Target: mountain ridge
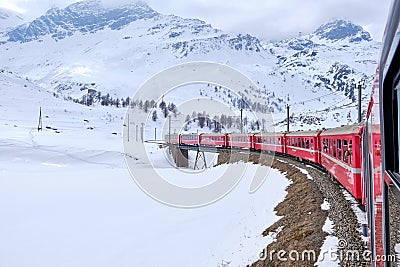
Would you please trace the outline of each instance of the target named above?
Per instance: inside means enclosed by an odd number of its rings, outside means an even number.
[[[304,121],[311,122],[327,120],[331,116],[334,123],[348,122],[348,111],[352,121],[357,114],[349,109],[333,117],[329,110],[322,115],[315,113],[310,117],[311,108],[318,110],[344,101],[355,102],[354,82],[364,80],[368,88],[372,84],[380,45],[370,38],[353,39],[362,35],[364,31],[361,26],[346,22],[348,27],[357,30],[349,31],[341,26],[344,20],[332,21],[320,26],[315,32],[276,42],[264,43],[254,36],[244,33],[230,34],[218,29],[198,19],[183,18],[173,15],[163,15],[147,6],[137,9],[129,7],[104,8],[97,6],[97,0],[76,3],[63,9],[51,9],[31,26],[31,35],[25,36],[26,30],[32,22],[24,26],[25,31],[18,33],[22,40],[8,41],[3,38],[0,56],[0,60],[5,63],[5,69],[14,71],[42,85],[49,90],[72,98],[82,97],[88,88],[115,97],[125,98],[131,95],[144,81],[161,70],[176,64],[193,61],[214,61],[232,66],[243,72],[258,84],[259,88],[244,88],[242,95],[255,105],[270,105],[270,111],[279,114],[285,112],[285,105],[292,104],[292,112],[297,116],[299,128]],[[341,38],[328,39],[325,33],[345,29]],[[322,98],[310,108],[300,104],[309,100]],[[71,16],[77,7],[83,15],[75,21],[75,17]],[[129,13],[121,20],[113,19],[124,10]],[[368,89],[363,92],[364,103],[368,98]],[[149,100],[159,97],[149,93]],[[323,98],[328,94],[332,94],[332,99]],[[49,23],[42,24],[46,17]],[[109,25],[120,25],[113,28]],[[85,8],[78,7],[84,4]]]

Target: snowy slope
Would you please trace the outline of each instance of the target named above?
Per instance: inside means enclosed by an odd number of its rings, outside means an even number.
[[[275,186],[263,186],[254,194],[248,194],[248,185],[258,165],[248,164],[242,180],[227,197],[211,205],[197,209],[177,209],[155,201],[142,192],[129,175],[122,152],[122,122],[125,109],[98,106],[90,108],[54,97],[52,93],[12,73],[2,72],[0,76],[0,182],[0,237],[0,266],[205,266],[216,266],[224,260],[234,266],[245,266],[257,259],[258,254],[270,240],[262,237],[262,231],[277,219],[273,209],[284,197],[288,181],[277,171],[271,170],[266,182]],[[198,185],[224,172],[228,165],[208,169],[194,177],[171,168],[161,149],[150,145],[149,151],[157,161],[158,168],[172,179]],[[43,124],[44,128],[42,132],[37,131],[39,107],[42,107]],[[138,154],[137,168],[152,168],[143,164]],[[261,167],[266,173],[269,168]]]

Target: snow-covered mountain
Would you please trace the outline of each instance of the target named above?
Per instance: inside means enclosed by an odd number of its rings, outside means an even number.
[[[369,34],[359,26],[345,20],[333,21],[321,26],[313,33],[273,43],[262,43],[258,38],[245,33],[239,34],[226,33],[200,20],[161,14],[142,2],[111,8],[104,7],[100,1],[92,0],[75,3],[63,9],[53,8],[37,19],[12,29],[1,36],[0,59],[5,70],[15,72],[45,88],[58,94],[78,98],[84,95],[88,89],[93,89],[104,94],[108,93],[114,97],[126,97],[131,95],[145,80],[161,70],[179,63],[197,60],[220,62],[239,69],[255,81],[260,88],[243,88],[243,98],[255,104],[268,105],[270,110],[274,113],[279,126],[283,125],[286,103],[291,106],[293,127],[306,129],[354,122],[356,110],[353,106],[355,100],[354,83],[363,79],[368,87],[363,93],[366,105],[378,58],[379,43],[372,40]],[[160,97],[149,92],[149,99],[156,99]]]
[[[86,33],[92,33],[109,28],[113,30],[118,30],[131,23],[138,20],[153,18],[159,14],[145,4],[139,2],[134,5],[121,6],[114,9],[107,9],[102,6],[101,2],[97,1],[86,1],[73,4],[64,9],[52,8],[43,15],[29,23],[22,25],[7,33],[8,41],[17,42],[27,42],[39,39],[41,37],[48,35],[57,40],[70,36],[77,32]]]
[[[311,121],[332,120],[328,125],[345,124],[355,121],[355,104],[358,93],[355,88],[355,84],[363,80],[363,106],[366,107],[368,100],[376,69],[380,43],[372,40],[368,32],[347,20],[336,20],[323,25],[312,33],[269,44],[265,46],[278,60],[275,70],[284,76],[284,80],[287,76],[299,76],[302,81],[299,88],[308,88],[314,92],[326,91],[324,96],[303,100],[300,93],[294,103],[290,101],[295,115],[293,121],[299,121],[299,125],[306,124]],[[339,94],[342,99],[336,98]]]
[[[0,9],[0,33],[2,33],[6,32],[11,29],[23,23],[25,21],[24,20],[21,14],[12,11],[7,9],[1,8]]]

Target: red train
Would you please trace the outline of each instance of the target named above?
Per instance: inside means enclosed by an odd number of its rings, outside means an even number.
[[[334,177],[357,199],[362,200],[361,166],[362,162],[360,147],[360,143],[363,127],[360,125],[352,125],[332,129],[313,131],[302,131],[285,133],[239,134],[232,133],[226,134],[187,134],[171,135],[171,143],[176,143],[178,139],[180,145],[201,146],[207,146],[227,148],[244,149],[256,151],[265,151],[290,155],[299,159],[321,165]],[[170,136],[166,135],[167,144]]]

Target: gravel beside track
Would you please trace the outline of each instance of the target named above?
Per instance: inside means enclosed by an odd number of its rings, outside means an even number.
[[[321,251],[321,247],[327,235],[322,229],[328,216],[334,225],[332,235],[338,238],[338,247],[329,248],[337,252],[335,256],[340,259],[339,266],[370,266],[369,262],[365,262],[363,256],[367,248],[361,237],[361,226],[357,219],[354,210],[360,208],[355,200],[350,201],[346,199],[343,187],[326,173],[314,167],[290,158],[275,156],[271,167],[282,171],[291,182],[286,190],[288,193],[283,202],[277,205],[275,209],[277,215],[282,217],[277,222],[270,226],[263,232],[264,236],[271,235],[275,236],[275,240],[259,253],[262,258],[252,264],[251,267],[272,266],[314,266]],[[264,165],[264,162],[260,162],[258,153],[250,154],[241,153],[233,155],[229,153],[220,153],[218,164],[242,160]],[[292,254],[296,260],[289,259],[285,261],[279,260],[277,254],[280,249],[288,253],[283,258],[289,258],[288,252],[294,250],[300,252],[300,257]],[[302,251],[313,250],[316,254],[316,258],[308,257],[301,257]],[[320,208],[325,199],[330,205],[330,210],[325,210]],[[265,165],[270,165],[271,158],[266,160]],[[330,257],[327,253],[324,257]],[[304,171],[308,172],[308,176]]]

